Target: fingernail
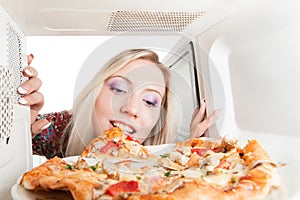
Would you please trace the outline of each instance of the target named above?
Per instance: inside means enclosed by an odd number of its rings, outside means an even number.
[[[26,105],[28,103],[26,99],[22,98],[20,98],[19,101],[20,104]]]
[[[51,124],[51,122],[48,123],[44,126],[41,128],[43,130],[48,128]]]
[[[25,73],[29,76],[33,76],[33,74],[29,69],[25,69]]]
[[[34,59],[34,55],[33,54],[29,54],[29,56],[32,58],[30,59]]]
[[[28,92],[26,90],[21,87],[19,87],[18,90],[19,93],[22,94],[26,94]]]
[[[205,103],[206,99],[204,97],[201,101],[201,105],[203,103]]]

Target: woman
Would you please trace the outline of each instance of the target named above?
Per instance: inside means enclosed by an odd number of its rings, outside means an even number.
[[[75,100],[71,112],[67,111],[45,115],[40,115],[38,119],[45,118],[53,123],[52,125],[44,130],[33,139],[33,148],[34,152],[45,156],[49,158],[57,155],[62,157],[81,154],[84,148],[97,134],[114,126],[119,126],[128,134],[142,143],[148,145],[154,145],[174,142],[176,135],[176,122],[174,118],[173,108],[174,100],[170,86],[170,74],[169,69],[160,63],[157,55],[152,51],[145,49],[131,49],[123,52],[114,57],[102,68],[82,91]],[[203,100],[200,110],[196,110],[193,116],[191,124],[191,133],[190,137],[200,136],[210,125],[215,117],[214,114],[203,121],[205,113],[205,103]],[[33,132],[37,130],[32,128]]]

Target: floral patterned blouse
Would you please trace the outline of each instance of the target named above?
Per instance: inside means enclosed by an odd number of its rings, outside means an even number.
[[[72,116],[70,112],[65,110],[66,111],[59,112],[55,112],[47,114],[39,115],[38,116],[36,120],[42,119],[46,119],[51,122],[51,125],[46,129],[45,129],[40,133],[35,136],[32,140],[32,145],[33,153],[35,154],[44,156],[48,158],[48,159],[53,157],[56,156],[60,157],[64,157],[66,149],[69,136],[69,133],[66,127],[70,121],[71,116]]]

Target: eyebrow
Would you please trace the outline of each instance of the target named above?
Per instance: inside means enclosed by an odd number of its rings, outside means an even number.
[[[163,100],[163,97],[161,93],[157,90],[150,88],[146,88],[147,91],[153,92],[157,93]]]
[[[105,81],[109,80],[113,78],[122,78],[123,79],[130,84],[133,85],[133,83],[127,78],[123,76],[117,75],[112,76],[108,77]]]

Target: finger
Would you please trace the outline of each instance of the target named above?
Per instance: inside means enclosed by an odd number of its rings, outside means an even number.
[[[221,111],[221,109],[218,109],[214,111],[207,119],[209,120],[211,125],[215,123],[218,118]]]
[[[49,122],[49,121],[45,119],[40,119],[42,120],[39,120],[35,122],[31,125],[31,130],[33,137],[35,136],[42,131],[48,128],[51,124],[51,122]]]
[[[38,105],[42,107],[44,102],[44,97],[42,93],[35,91],[37,92],[30,93],[32,94],[26,95],[24,96],[19,99],[19,103],[23,105],[30,105],[30,106],[34,105]]]
[[[33,78],[31,78],[19,86],[21,87],[18,88],[18,92],[21,94],[29,94],[33,92],[34,91],[36,91],[41,87],[42,83],[40,79],[35,77]]]
[[[29,65],[30,65],[33,59],[34,59],[34,55],[33,54],[29,54],[27,57],[28,66]]]
[[[206,100],[204,99],[202,99],[200,106],[200,110],[198,111],[200,111],[202,115],[204,115],[206,111]]]
[[[32,67],[28,66],[23,69],[23,74],[25,77],[29,77],[29,78],[33,77],[37,77],[38,73],[36,69]]]
[[[201,100],[200,109],[199,108],[194,110],[194,112],[192,116],[192,119],[190,124],[190,128],[191,136],[194,136],[197,132],[197,130],[198,124],[202,122],[205,117],[206,108],[205,99],[205,98]]]
[[[204,98],[201,102],[200,107],[200,108],[194,119],[195,122],[199,123],[204,119],[206,110],[206,103]]]
[[[192,113],[192,118],[193,120],[196,116],[199,110],[199,108],[195,108],[193,114]]]
[[[206,119],[202,121],[202,122],[198,124],[196,131],[196,133],[195,137],[199,137],[203,135],[207,129],[211,126],[211,123],[209,118]]]
[[[195,131],[196,129],[196,128],[199,122],[199,119],[195,116],[197,116],[199,112],[199,108],[197,108],[193,111],[195,112],[193,113],[190,125],[190,129],[192,133],[194,129]]]
[[[43,106],[44,104],[44,97],[41,93],[37,92],[35,92],[28,95],[26,95],[19,99],[19,103],[23,105],[28,105],[30,106],[31,114],[31,122],[34,122],[36,118],[36,117]]]
[[[200,123],[198,125],[196,130],[196,134],[195,137],[199,137],[203,135],[207,129],[213,125],[214,123],[215,125],[215,123],[218,118],[219,114],[221,110],[219,109],[217,110],[215,110],[208,118],[204,120]]]

